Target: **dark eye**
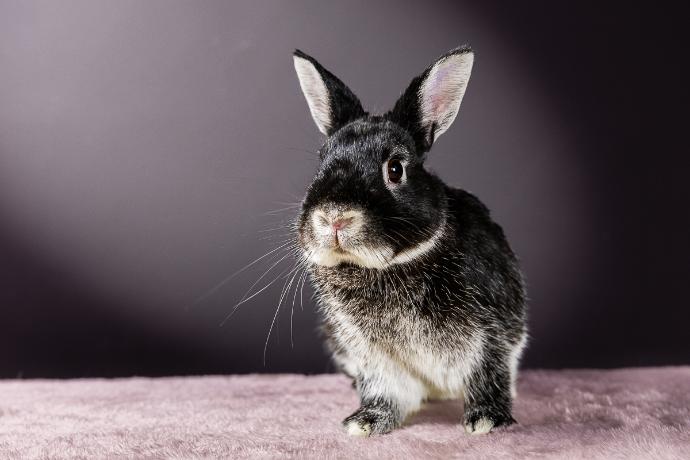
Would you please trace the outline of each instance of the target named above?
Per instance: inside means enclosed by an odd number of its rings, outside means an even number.
[[[404,170],[402,165],[400,161],[395,159],[388,160],[387,166],[388,180],[392,183],[398,183],[402,179]]]

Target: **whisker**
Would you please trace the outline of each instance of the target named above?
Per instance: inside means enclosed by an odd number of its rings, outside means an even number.
[[[221,281],[215,286],[200,296],[193,302],[192,306],[196,305],[211,296],[221,288],[235,277],[260,261],[264,259],[279,250],[290,244],[290,241],[286,241],[286,242],[282,244],[270,251],[256,259],[230,275]]]
[[[240,303],[243,303],[251,291],[269,272],[277,265],[288,257],[289,257],[290,253],[289,252],[285,254],[279,259],[254,282],[247,291],[240,301]]]
[[[271,333],[278,315],[284,298],[286,293],[288,292],[297,273],[299,266],[295,266],[290,272],[290,273],[294,272],[290,281],[288,285],[286,277],[286,284],[287,288],[284,286],[269,329],[265,343],[263,355],[263,361],[264,367],[266,364],[266,358],[267,348]]]
[[[279,214],[279,213],[288,211],[296,209],[302,205],[300,203],[299,205],[295,205],[289,206],[282,208],[271,210],[261,214],[262,216]]]
[[[295,283],[295,288],[293,296],[293,299],[291,307],[290,324],[290,336],[291,348],[294,348],[293,333],[293,324],[294,310],[296,299],[297,293],[301,278],[306,270],[305,268],[300,274],[296,284]]]
[[[292,234],[290,233],[284,233],[282,234],[267,235],[260,238],[258,238],[258,240],[263,241],[268,241],[275,240],[281,238],[283,239],[280,241],[286,242],[294,239]]]
[[[297,200],[299,201],[290,202],[274,201],[274,203],[276,203],[280,205],[288,206],[292,206],[297,207],[302,205],[302,200]]]
[[[234,305],[231,311],[220,324],[221,327],[225,325],[225,324],[234,314],[241,305],[249,301],[258,295],[269,287],[279,279],[284,274],[289,270],[284,270],[277,275],[273,280],[264,286],[259,290],[250,296]]]
[[[279,263],[290,255],[297,256],[298,252],[297,248],[295,247],[295,253],[291,254],[290,251],[286,254],[266,271],[250,288],[240,302],[234,305],[231,311],[221,323],[221,327],[231,318],[241,305],[249,301],[264,291],[272,285],[279,279],[287,279],[292,273],[292,269],[288,270],[288,269],[283,270],[270,282],[250,296],[246,297],[254,286],[269,272]]]
[[[290,252],[284,255],[267,270],[263,273],[259,279],[249,288],[243,297],[238,303],[234,305],[231,311],[220,324],[222,326],[231,318],[239,307],[240,306],[245,303],[252,299],[268,288],[284,274],[289,270],[284,270],[275,278],[270,282],[257,291],[253,294],[247,297],[253,288],[276,266],[290,255]]]
[[[308,276],[308,273],[306,269],[304,271],[304,277],[303,275],[300,291],[300,302],[301,310],[304,311],[303,300],[303,291],[306,280]]]
[[[277,227],[262,229],[255,231],[258,233],[266,233],[274,231],[291,229],[291,226],[287,225],[282,225]]]

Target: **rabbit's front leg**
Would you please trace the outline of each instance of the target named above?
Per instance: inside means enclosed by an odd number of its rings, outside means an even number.
[[[465,408],[464,423],[466,431],[471,434],[485,434],[495,427],[509,425],[516,423],[511,414],[512,403],[511,388],[512,384],[509,354],[504,352],[500,347],[487,347],[478,365],[469,376],[466,382],[464,394],[464,404]]]
[[[388,433],[402,424],[408,415],[418,409],[424,396],[424,386],[410,375],[400,370],[392,371],[389,369],[358,376],[355,381],[357,390],[360,396],[360,408],[342,422],[349,435],[362,436]]]

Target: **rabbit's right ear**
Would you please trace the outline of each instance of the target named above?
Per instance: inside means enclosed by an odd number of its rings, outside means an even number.
[[[307,101],[312,116],[319,130],[326,135],[330,135],[341,127],[350,122],[365,115],[364,111],[359,100],[345,84],[323,67],[313,58],[297,49],[293,56],[295,69],[297,73],[302,91]]]
[[[448,129],[456,117],[468,83],[472,69],[474,57],[472,50],[466,45],[452,50],[439,58],[420,75],[414,79],[389,113],[389,118],[408,130],[413,137],[420,153],[428,151],[436,139]]]

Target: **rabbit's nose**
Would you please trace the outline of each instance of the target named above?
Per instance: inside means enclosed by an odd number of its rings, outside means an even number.
[[[364,222],[364,219],[361,211],[348,209],[344,210],[335,208],[333,209],[316,209],[312,215],[312,224],[315,232],[327,238],[331,238],[337,235],[339,238],[347,229],[347,233],[352,234],[357,233]]]
[[[337,231],[341,230],[346,227],[352,223],[353,219],[354,218],[350,217],[348,218],[340,218],[333,221],[331,225],[335,231]]]

